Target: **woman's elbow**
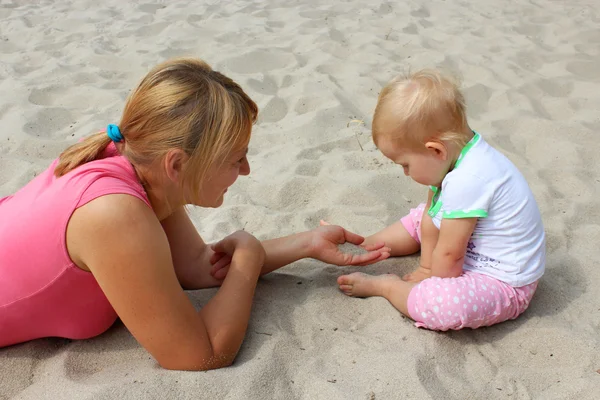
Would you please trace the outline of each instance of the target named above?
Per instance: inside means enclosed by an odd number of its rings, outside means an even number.
[[[205,371],[223,368],[232,365],[236,355],[222,354],[216,354],[210,356],[180,357],[174,358],[170,357],[167,359],[157,359],[158,364],[163,368],[170,370],[193,371]]]

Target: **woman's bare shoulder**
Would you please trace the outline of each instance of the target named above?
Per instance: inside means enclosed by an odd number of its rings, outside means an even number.
[[[68,252],[74,263],[82,269],[90,271],[88,264],[89,259],[103,253],[110,254],[111,247],[145,248],[151,253],[160,249],[155,246],[160,244],[168,249],[168,244],[161,225],[153,211],[140,199],[134,196],[125,194],[111,194],[96,198],[83,206],[75,210],[70,219],[67,228],[66,236]],[[155,243],[154,247],[148,244]]]

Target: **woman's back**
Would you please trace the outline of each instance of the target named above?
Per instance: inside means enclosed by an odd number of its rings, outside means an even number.
[[[116,315],[92,274],[77,267],[70,258],[66,244],[66,228],[72,213],[79,207],[103,195],[116,193],[129,194],[139,198],[149,205],[148,199],[130,163],[123,157],[117,154],[112,144],[106,151],[103,158],[83,165],[59,178],[54,177],[54,171],[57,161],[15,194],[0,200],[0,347],[41,337],[56,336],[78,339],[92,337],[106,330],[116,320]]]

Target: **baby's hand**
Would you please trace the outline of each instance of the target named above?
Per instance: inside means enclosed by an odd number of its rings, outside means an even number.
[[[423,266],[419,266],[416,270],[409,274],[404,275],[401,279],[407,282],[417,283],[429,278],[432,276],[431,272],[431,268],[428,268]]]

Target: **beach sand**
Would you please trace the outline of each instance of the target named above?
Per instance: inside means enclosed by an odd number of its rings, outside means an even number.
[[[264,240],[316,227],[320,218],[366,235],[393,223],[424,199],[426,192],[376,150],[369,132],[379,89],[394,75],[425,67],[439,67],[459,75],[468,101],[470,125],[520,167],[539,202],[548,236],[547,271],[528,311],[517,320],[484,329],[439,333],[418,329],[382,298],[354,299],[339,293],[335,282],[338,275],[358,269],[372,274],[409,272],[419,264],[416,257],[389,260],[366,268],[340,268],[305,259],[263,278],[259,284],[246,339],[233,367],[209,372],[177,372],[162,370],[119,322],[98,338],[80,341],[45,339],[0,349],[0,399],[554,399],[595,399],[600,397],[600,245],[600,167],[597,146],[600,129],[600,14],[596,0],[482,2],[436,1],[373,2],[361,1],[158,1],[154,3],[120,1],[0,0],[0,196],[11,194],[41,171],[69,144],[118,120],[127,94],[151,66],[173,56],[197,56],[240,83],[261,108],[250,146],[251,176],[239,178],[220,209],[192,209],[193,221],[207,242],[244,228]],[[190,298],[199,309],[216,291],[189,292]]]

